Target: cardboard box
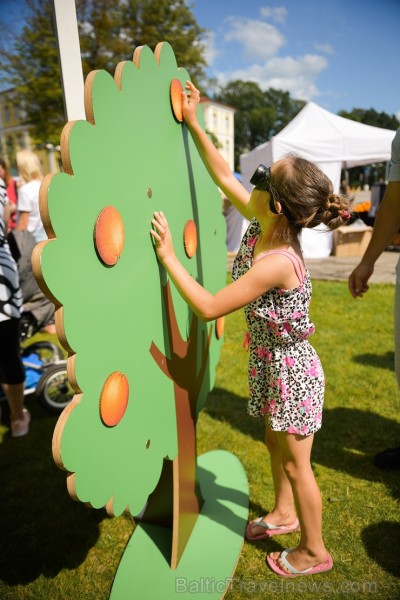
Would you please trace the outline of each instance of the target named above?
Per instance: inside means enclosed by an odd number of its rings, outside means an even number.
[[[374,228],[364,225],[341,226],[333,232],[333,244],[332,255],[340,257],[349,256],[362,256],[367,247],[372,235],[372,229]]]

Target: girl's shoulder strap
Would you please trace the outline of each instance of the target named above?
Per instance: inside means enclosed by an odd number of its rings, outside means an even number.
[[[280,254],[285,256],[291,260],[296,275],[301,285],[303,283],[305,275],[305,269],[303,263],[297,255],[293,254],[286,250],[269,250],[271,251],[264,252],[258,255],[253,263],[257,262],[262,259],[268,256],[276,254]]]

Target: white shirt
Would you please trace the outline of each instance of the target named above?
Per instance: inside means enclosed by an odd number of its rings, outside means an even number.
[[[40,215],[39,208],[39,192],[41,181],[33,180],[21,186],[18,191],[18,198],[17,207],[19,212],[29,212],[27,229],[32,233],[37,243],[38,242],[47,238]]]

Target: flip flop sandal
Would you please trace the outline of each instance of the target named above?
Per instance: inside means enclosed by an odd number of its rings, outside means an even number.
[[[293,523],[288,525],[280,526],[274,525],[264,521],[262,517],[260,517],[255,520],[249,522],[247,526],[245,536],[248,541],[260,540],[271,537],[277,535],[286,534],[300,531],[300,525],[298,519]],[[251,529],[255,526],[265,529],[265,532],[252,536],[251,533]]]
[[[266,561],[271,570],[277,574],[283,577],[295,577],[307,575],[312,575],[325,572],[331,570],[333,566],[333,560],[330,554],[328,554],[328,559],[324,562],[309,568],[302,571],[299,571],[292,566],[288,561],[286,557],[290,552],[293,548],[287,548],[281,553],[280,558],[282,562],[286,568],[291,573],[287,573],[281,569],[268,554],[266,558]]]

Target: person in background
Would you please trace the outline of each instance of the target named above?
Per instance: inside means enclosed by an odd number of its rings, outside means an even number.
[[[30,421],[30,414],[24,406],[24,391],[25,373],[20,354],[20,341],[19,337],[20,311],[22,304],[22,296],[19,284],[18,269],[10,251],[7,240],[6,224],[9,218],[9,208],[5,182],[0,177],[0,382],[10,407],[11,437],[20,437],[28,434]]]
[[[362,297],[369,289],[368,282],[374,270],[375,263],[400,228],[400,127],[396,133],[392,143],[391,154],[391,166],[387,186],[376,216],[371,240],[359,264],[349,276],[349,291],[354,298]],[[396,268],[396,279],[394,313],[395,369],[398,384],[400,385],[400,258]],[[377,454],[374,459],[374,464],[380,468],[400,469],[400,446],[396,447],[389,448]]]
[[[14,229],[16,224],[17,210],[17,201],[18,195],[17,186],[17,182],[11,175],[7,164],[5,160],[0,157],[0,178],[5,182],[7,195],[9,204],[10,210],[11,215],[8,222],[8,229]]]
[[[26,230],[31,233],[36,243],[41,241],[47,239],[41,218],[39,208],[39,191],[43,177],[39,159],[36,154],[28,150],[24,149],[17,152],[16,157],[17,165],[22,182],[18,191],[18,219],[16,227],[16,236],[18,241],[18,232]],[[34,297],[24,297],[24,310],[40,315],[39,322],[45,321],[40,330],[51,334],[55,334],[56,330],[54,322],[54,305],[47,299],[36,285],[36,293]],[[34,280],[33,273],[30,273],[30,278]],[[29,243],[24,245],[29,248]]]
[[[183,115],[203,162],[216,184],[250,223],[234,262],[232,273],[233,283],[213,295],[201,286],[184,268],[175,255],[167,220],[162,212],[155,211],[151,229],[157,255],[178,291],[196,315],[204,321],[210,321],[244,307],[248,331],[244,339],[249,351],[248,377],[250,396],[248,406],[248,414],[266,420],[266,445],[270,454],[275,493],[275,506],[268,514],[248,523],[246,538],[251,541],[300,531],[300,541],[294,548],[268,554],[266,558],[269,567],[282,578],[320,573],[332,569],[333,561],[324,544],[322,533],[322,505],[321,496],[310,462],[314,434],[321,428],[325,381],[323,371],[318,355],[308,340],[315,330],[308,313],[311,296],[311,281],[302,256],[299,235],[303,227],[313,227],[323,222],[332,230],[344,224],[350,217],[347,198],[333,194],[332,183],[315,164],[296,155],[289,155],[274,163],[270,168],[260,165],[250,181],[255,187],[250,194],[236,178],[197,120],[197,107],[200,97],[199,91],[188,81],[186,87],[190,94],[182,93]]]
[[[17,165],[21,179],[21,184],[18,191],[18,202],[17,206],[18,212],[16,230],[27,230],[31,232],[37,242],[47,239],[40,215],[39,208],[39,193],[40,187],[43,177],[40,162],[36,154],[29,150],[23,149],[16,152],[16,159]]]
[[[346,179],[342,179],[341,181],[340,188],[339,190],[342,195],[345,195],[350,196],[351,194],[351,190]]]

